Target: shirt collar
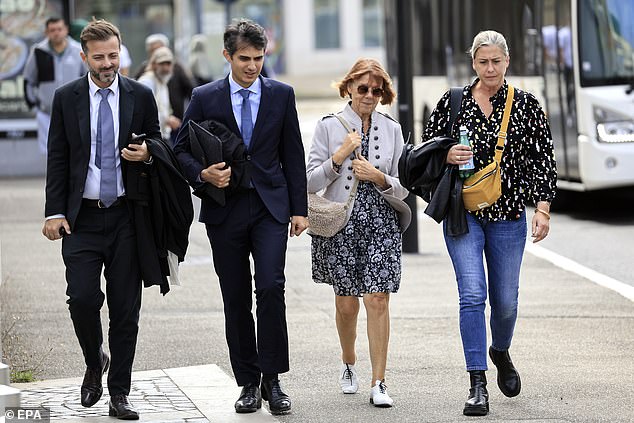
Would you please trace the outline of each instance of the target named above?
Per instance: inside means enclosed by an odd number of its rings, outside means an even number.
[[[100,88],[101,87],[97,86],[90,76],[90,72],[88,72],[87,75],[88,80],[89,84],[89,92],[91,96],[91,97],[95,96]],[[117,72],[114,80],[108,88],[113,92],[115,96],[118,95],[119,88],[118,85],[118,80],[119,76]]]
[[[252,85],[247,88],[240,86],[233,78],[232,73],[229,74],[229,79],[230,91],[232,95],[235,94],[242,89],[246,89],[252,93],[256,94],[260,94],[261,90],[261,81],[259,77],[254,81]]]
[[[489,98],[489,99],[492,103],[497,101],[501,99],[505,101],[506,97],[506,94],[508,90],[508,84],[505,78],[503,84],[500,88],[494,95]],[[469,87],[468,85],[469,90],[467,91],[471,92],[471,89],[479,82],[479,78],[477,77],[476,77]]]

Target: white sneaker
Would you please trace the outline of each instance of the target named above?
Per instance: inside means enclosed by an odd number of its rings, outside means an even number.
[[[371,390],[370,403],[377,407],[392,407],[393,401],[387,393],[387,387],[382,380],[375,380],[375,386]]]
[[[358,380],[356,371],[353,364],[342,363],[341,368],[339,382],[341,388],[344,394],[355,394],[358,390]]]

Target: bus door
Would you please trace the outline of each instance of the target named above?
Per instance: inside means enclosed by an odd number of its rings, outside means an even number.
[[[571,13],[571,0],[544,0],[542,23],[543,67],[546,109],[552,133],[559,177],[566,180],[580,181],[577,141],[577,117],[575,91],[573,43],[573,29]]]

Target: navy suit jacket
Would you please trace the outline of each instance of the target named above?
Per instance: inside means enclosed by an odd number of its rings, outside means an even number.
[[[84,76],[59,88],[54,95],[48,141],[48,154],[47,165],[45,217],[63,213],[72,229],[80,208],[89,165],[91,148],[90,109],[88,77]],[[119,75],[119,150],[125,147],[129,144],[132,133],[139,134],[145,133],[149,138],[160,138],[157,107],[151,89],[135,81]],[[131,163],[122,158],[121,162],[125,191],[138,191],[137,187],[129,187],[126,178],[127,168],[131,166],[144,166],[143,164]]]
[[[297,114],[293,89],[289,86],[280,82],[260,76],[262,93],[258,112],[246,159],[248,164],[252,183],[271,215],[281,223],[288,223],[291,216],[307,216],[307,196],[305,158]],[[194,89],[190,103],[185,113],[182,125],[174,149],[187,179],[192,186],[197,187],[201,185],[198,178],[204,166],[192,156],[189,138],[188,124],[189,120],[200,122],[207,120],[214,120],[222,123],[240,137],[240,131],[232,110],[229,81],[227,77]],[[202,199],[199,221],[204,223],[219,224],[223,222],[232,209],[232,205],[237,197],[228,197],[226,206],[221,206],[209,198]]]

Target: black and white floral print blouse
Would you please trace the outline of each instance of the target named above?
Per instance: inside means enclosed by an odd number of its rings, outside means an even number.
[[[516,88],[507,133],[507,139],[501,161],[502,179],[502,195],[498,201],[488,208],[471,213],[492,221],[518,219],[523,211],[527,202],[535,204],[539,201],[552,201],[555,195],[556,185],[556,166],[551,131],[546,117],[536,98],[531,94]],[[475,171],[481,170],[493,160],[498,131],[501,124],[508,88],[506,81],[496,94],[489,98],[494,109],[487,119],[472,95],[471,89],[478,82],[477,78],[473,83],[464,88],[460,111],[457,116],[452,132],[452,138],[459,139],[459,126],[467,127],[474,154]],[[449,118],[449,90],[440,100],[430,117],[423,134],[423,142],[445,134]]]

